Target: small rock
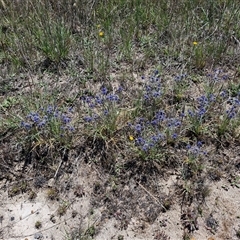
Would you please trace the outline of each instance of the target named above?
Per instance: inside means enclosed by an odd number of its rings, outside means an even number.
[[[41,233],[35,233],[34,235],[34,239],[43,239],[43,234]]]

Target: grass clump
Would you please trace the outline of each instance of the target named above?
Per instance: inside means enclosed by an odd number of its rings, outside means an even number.
[[[62,111],[56,107],[52,105],[48,105],[47,107],[40,107],[37,111],[33,111],[29,112],[25,118],[21,121],[20,126],[23,130],[22,141],[21,141],[23,149],[27,153],[34,153],[38,155],[40,160],[44,162],[44,158],[41,158],[41,155],[44,156],[44,151],[46,156],[50,156],[54,149],[57,147],[63,154],[61,154],[63,158],[67,157],[65,153],[70,148],[72,139],[72,134],[75,130],[71,123],[71,116],[73,112],[72,108],[68,108],[66,111]]]
[[[35,228],[38,229],[42,228],[42,223],[39,221],[38,220],[35,224]]]
[[[59,195],[59,191],[55,188],[52,188],[48,189],[48,190],[46,194],[47,198],[51,200],[53,200],[57,199]]]

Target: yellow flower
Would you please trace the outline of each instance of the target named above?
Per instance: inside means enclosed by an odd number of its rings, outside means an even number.
[[[131,134],[129,137],[130,142],[131,141],[135,140],[134,139],[134,138]]]
[[[195,41],[194,40],[193,45],[197,45],[199,43]]]
[[[98,29],[102,27],[101,26],[99,23],[97,26]]]
[[[99,37],[104,37],[104,32],[102,31],[99,32]]]

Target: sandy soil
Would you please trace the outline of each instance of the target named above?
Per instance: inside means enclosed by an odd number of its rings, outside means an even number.
[[[41,188],[33,190],[37,193],[36,199],[29,199],[29,192],[10,197],[9,194],[13,182],[10,183],[2,181],[1,186],[0,199],[1,239],[7,240],[60,239],[94,239],[99,240],[122,239],[128,240],[135,239],[167,239],[176,240],[183,239],[184,228],[181,219],[181,212],[180,205],[176,203],[172,205],[170,209],[165,212],[159,212],[153,221],[148,220],[142,209],[135,205],[136,209],[131,210],[137,214],[132,214],[126,226],[122,226],[122,221],[127,215],[123,206],[116,206],[115,211],[112,215],[107,213],[108,208],[107,204],[97,205],[96,201],[100,201],[95,182],[100,180],[99,172],[89,164],[81,163],[70,175],[65,173],[56,183],[52,178]],[[191,234],[191,239],[200,240],[208,239],[209,240],[237,240],[236,232],[240,226],[240,189],[235,186],[231,186],[229,182],[222,180],[210,185],[211,193],[202,206],[202,216],[198,216],[198,229]],[[136,189],[136,182],[132,181],[128,186],[125,186],[125,190],[132,192],[137,191],[155,201],[154,197],[143,185],[139,185]],[[167,181],[163,181],[158,185],[164,192],[171,192],[177,179],[174,175]],[[53,200],[47,198],[49,190],[56,186],[60,189],[58,197]],[[66,212],[62,214],[58,209],[64,205]],[[36,228],[36,222],[42,223],[38,230]],[[134,184],[135,188],[131,188]]]

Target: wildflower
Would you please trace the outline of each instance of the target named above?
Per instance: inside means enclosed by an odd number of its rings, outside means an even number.
[[[173,133],[172,136],[173,139],[176,139],[178,137],[177,133]]]
[[[234,107],[234,105],[231,109],[226,111],[227,115],[228,118],[231,119],[235,117],[236,116],[236,112]]]
[[[208,153],[200,148],[204,147],[203,146],[203,143],[199,141],[195,144],[197,145],[192,145],[188,144],[186,148],[187,148],[189,157],[194,158],[195,158],[202,155],[206,155]]]
[[[107,95],[108,91],[106,87],[102,87],[101,90],[102,95]]]
[[[75,129],[73,126],[69,125],[68,127],[69,131],[73,132]]]
[[[92,122],[93,118],[89,116],[87,116],[83,118],[84,120],[84,121],[88,122]]]
[[[41,128],[45,126],[46,124],[46,120],[44,120],[38,123],[38,127]]]
[[[109,114],[109,112],[106,108],[103,112],[103,113],[105,116]]]
[[[123,91],[123,87],[121,86],[119,86],[116,92],[120,93],[121,92]]]
[[[131,141],[135,140],[134,139],[134,138],[131,134],[129,137],[130,142]]]
[[[118,95],[113,94],[109,94],[106,96],[107,100],[112,101],[118,101],[119,99]]]
[[[159,139],[159,137],[157,136],[152,136],[151,138],[152,142],[156,143]]]
[[[95,98],[95,102],[100,105],[103,104],[103,99],[101,97],[97,96]]]
[[[49,115],[50,114],[53,112],[53,107],[52,106],[48,106],[46,111]]]
[[[102,31],[99,32],[99,37],[102,37],[100,38],[104,37],[104,32]]]
[[[149,150],[149,145],[147,143],[142,146],[142,150],[146,152]]]
[[[141,132],[142,128],[140,124],[136,124],[135,129],[137,132]]]
[[[25,128],[27,130],[31,129],[32,125],[26,122],[22,121],[21,124],[21,126]]]
[[[145,144],[145,140],[141,137],[138,137],[136,140],[136,144],[139,145],[144,145]]]
[[[72,120],[70,118],[63,114],[62,117],[62,121],[66,124],[70,122]]]
[[[193,41],[193,45],[197,45],[198,43],[199,42]]]

